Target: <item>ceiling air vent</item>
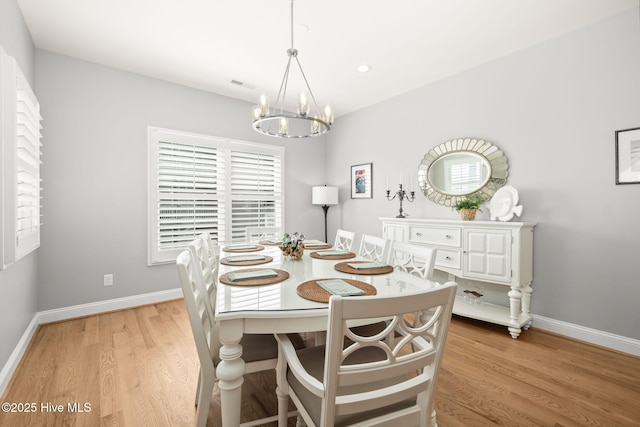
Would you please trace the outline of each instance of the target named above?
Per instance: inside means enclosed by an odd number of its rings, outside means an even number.
[[[255,85],[241,81],[240,81],[233,79],[230,82],[231,84],[249,89],[255,89]]]

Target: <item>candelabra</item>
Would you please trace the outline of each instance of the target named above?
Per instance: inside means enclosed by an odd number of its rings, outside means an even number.
[[[386,196],[389,201],[393,200],[397,197],[399,201],[400,205],[399,210],[399,215],[396,216],[396,218],[405,218],[405,215],[403,213],[403,207],[402,209],[403,200],[410,202],[414,201],[415,197],[415,191],[411,191],[409,196],[403,189],[403,185],[399,183],[399,190],[390,198],[390,190],[386,190]]]

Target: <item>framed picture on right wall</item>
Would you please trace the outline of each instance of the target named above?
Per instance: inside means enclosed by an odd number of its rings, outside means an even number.
[[[372,163],[367,163],[365,164],[355,165],[351,166],[351,199],[372,198]]]
[[[617,185],[622,184],[640,184],[640,127],[615,131],[616,182]]]

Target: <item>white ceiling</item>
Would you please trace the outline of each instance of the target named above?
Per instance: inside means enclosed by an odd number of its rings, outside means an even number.
[[[299,58],[320,107],[331,103],[337,117],[560,35],[639,5],[639,0],[371,0],[296,0],[293,14],[296,27],[294,45],[299,51]],[[36,46],[42,49],[256,103],[261,92],[274,99],[280,84],[287,59],[286,51],[290,46],[290,0],[17,0]],[[364,61],[374,67],[368,74],[357,73],[355,68]],[[234,86],[230,80],[242,81],[255,88]],[[309,27],[307,32],[300,31],[301,26]]]

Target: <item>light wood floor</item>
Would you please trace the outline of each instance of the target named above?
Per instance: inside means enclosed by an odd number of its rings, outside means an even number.
[[[41,326],[1,400],[22,405],[37,411],[29,413],[0,413],[0,426],[193,426],[195,412],[193,402],[198,370],[197,358],[183,300],[163,303]],[[533,329],[523,332],[519,339],[512,340],[505,328],[453,317],[437,388],[436,409],[439,426],[640,426],[640,358],[614,352]],[[274,373],[246,375],[243,390],[243,421],[275,414]],[[209,426],[219,426],[219,397],[214,391],[214,401],[210,407]],[[90,412],[70,412],[67,405],[90,404]],[[53,412],[55,405],[63,405],[63,412]]]

